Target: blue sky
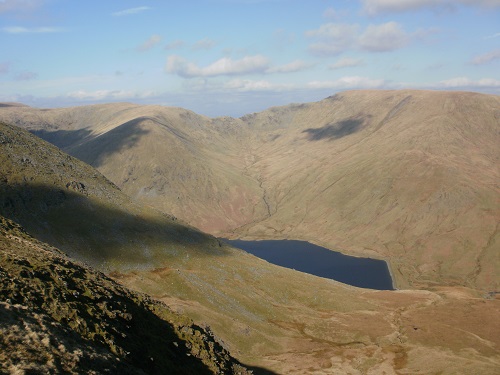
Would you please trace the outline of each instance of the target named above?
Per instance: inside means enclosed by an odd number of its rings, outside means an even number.
[[[352,89],[397,89],[404,88],[477,91],[500,95],[500,0],[206,0],[160,1],[108,0],[104,1],[46,0],[0,0],[0,101],[16,101],[38,107],[57,107],[119,101],[184,107],[209,116],[240,116],[276,105],[319,100],[340,91]]]

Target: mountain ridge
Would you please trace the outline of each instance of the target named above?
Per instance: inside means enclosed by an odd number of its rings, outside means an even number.
[[[241,362],[283,373],[315,372],[320,373],[417,372],[453,374],[465,371],[496,374],[499,366],[499,326],[493,323],[500,310],[499,301],[493,294],[465,287],[434,284],[427,290],[402,290],[388,292],[360,289],[275,266],[232,248],[212,237],[183,224],[181,220],[133,201],[97,171],[18,127],[0,125],[0,214],[22,222],[28,231],[65,251],[74,258],[85,261],[132,289],[146,293],[156,300],[164,301],[174,311],[189,316],[200,327],[209,326],[225,348]],[[244,158],[227,162],[236,169],[247,165],[247,173],[266,189],[272,214],[276,203],[283,204],[287,200],[271,189],[270,176],[284,170],[271,163],[262,168],[264,161],[252,147],[271,147],[250,143]],[[291,134],[282,133],[275,139],[276,118],[271,118],[270,133],[255,133],[266,141],[295,136],[305,129],[315,128],[308,124]],[[213,144],[205,147],[212,151],[219,146],[220,163],[234,148]],[[228,132],[234,129],[230,123],[223,127]],[[310,168],[311,177],[322,176]],[[113,261],[101,262],[106,254]],[[144,260],[143,266],[137,267],[138,258]],[[329,157],[320,154],[318,162]],[[301,165],[315,159],[310,156]],[[294,196],[292,186],[288,196]]]
[[[239,118],[221,117],[212,119],[181,109],[120,103],[51,111],[21,108],[0,111],[0,117],[27,128],[97,168],[133,198],[176,216],[214,235],[253,238],[283,238],[307,240],[354,255],[388,259],[399,287],[431,286],[435,283],[458,284],[492,290],[499,288],[498,282],[491,283],[500,265],[494,259],[493,244],[498,241],[500,209],[497,201],[500,157],[497,151],[500,109],[499,96],[474,93],[407,90],[395,91],[359,90],[336,94],[319,102],[276,107]]]

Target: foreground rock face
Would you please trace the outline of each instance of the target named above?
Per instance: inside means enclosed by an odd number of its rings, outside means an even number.
[[[195,325],[187,318],[174,313],[161,303],[154,301],[148,296],[132,292],[114,282],[102,274],[73,262],[57,250],[30,237],[21,227],[0,216],[0,361],[2,372],[20,373],[24,371],[40,373],[88,373],[155,374],[174,373],[183,374],[204,373],[208,374],[230,373],[245,374],[249,372],[228,354],[209,332]]]

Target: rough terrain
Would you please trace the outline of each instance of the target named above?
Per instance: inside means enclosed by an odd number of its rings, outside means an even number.
[[[28,373],[80,373],[163,374],[167,372],[174,374],[210,374],[227,373],[244,374],[251,373],[230,356],[214,338],[211,331],[195,325],[185,316],[173,313],[167,306],[152,299],[148,296],[132,292],[108,278],[103,274],[71,260],[58,250],[29,236],[23,228],[0,215],[0,372],[13,374]]]

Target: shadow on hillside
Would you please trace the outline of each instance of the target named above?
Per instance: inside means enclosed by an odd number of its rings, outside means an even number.
[[[142,137],[151,132],[140,125],[145,121],[152,120],[148,117],[139,117],[126,122],[111,130],[96,137],[91,138],[83,144],[68,148],[66,151],[72,155],[89,164],[96,168],[100,167],[107,158],[112,155],[134,147]]]
[[[92,190],[91,186],[73,182],[69,187],[48,186],[27,183],[13,186],[4,183],[0,177],[0,214],[20,224],[34,237],[64,251],[74,258],[87,263],[103,271],[157,268],[161,264],[195,256],[219,257],[230,254],[216,238],[179,222],[174,218],[153,210],[141,212],[140,208],[129,201],[121,194],[103,190],[92,192],[100,198],[88,197],[85,189]],[[72,191],[76,187],[82,191]]]
[[[43,129],[37,130],[30,130],[30,133],[54,145],[59,148],[64,150],[65,148],[70,147],[78,143],[83,142],[90,137],[91,133],[90,129],[84,128],[86,129],[70,130],[57,130],[51,131]]]
[[[95,167],[101,166],[104,160],[109,156],[131,148],[136,144],[142,136],[148,134],[150,131],[140,126],[145,121],[154,121],[152,118],[142,116],[124,123],[111,130],[99,135],[92,135],[90,129],[66,130],[59,130],[53,131],[39,130],[31,131],[31,133],[47,141],[60,148],[64,151]]]
[[[320,128],[310,128],[303,131],[303,133],[308,133],[308,139],[311,141],[317,141],[325,139],[338,139],[347,136],[356,132],[360,130],[365,120],[359,119],[346,119],[335,123],[326,125]]]
[[[12,245],[0,249],[0,253],[4,253],[3,271],[7,276],[0,280],[0,299],[16,305],[7,309],[0,304],[0,317],[6,327],[18,327],[20,322],[36,332],[42,332],[39,339],[49,334],[52,343],[61,343],[68,353],[79,351],[79,358],[76,364],[82,373],[91,370],[99,372],[105,368],[112,373],[136,373],[135,369],[140,369],[149,374],[210,374],[214,373],[201,361],[190,353],[197,352],[215,365],[227,367],[237,362],[228,358],[221,344],[200,327],[170,312],[166,306],[149,298],[131,293],[105,276],[60,257],[54,253],[34,251],[27,243],[12,241]],[[37,349],[35,339],[24,343],[30,352],[29,361],[40,358],[45,362],[46,348],[40,345]],[[271,374],[268,370],[256,368],[255,374]],[[56,358],[57,370],[64,372]],[[121,357],[121,361],[114,360],[114,356]],[[19,309],[20,304],[27,308]],[[34,313],[43,314],[37,317]],[[221,359],[226,363],[219,363]]]

